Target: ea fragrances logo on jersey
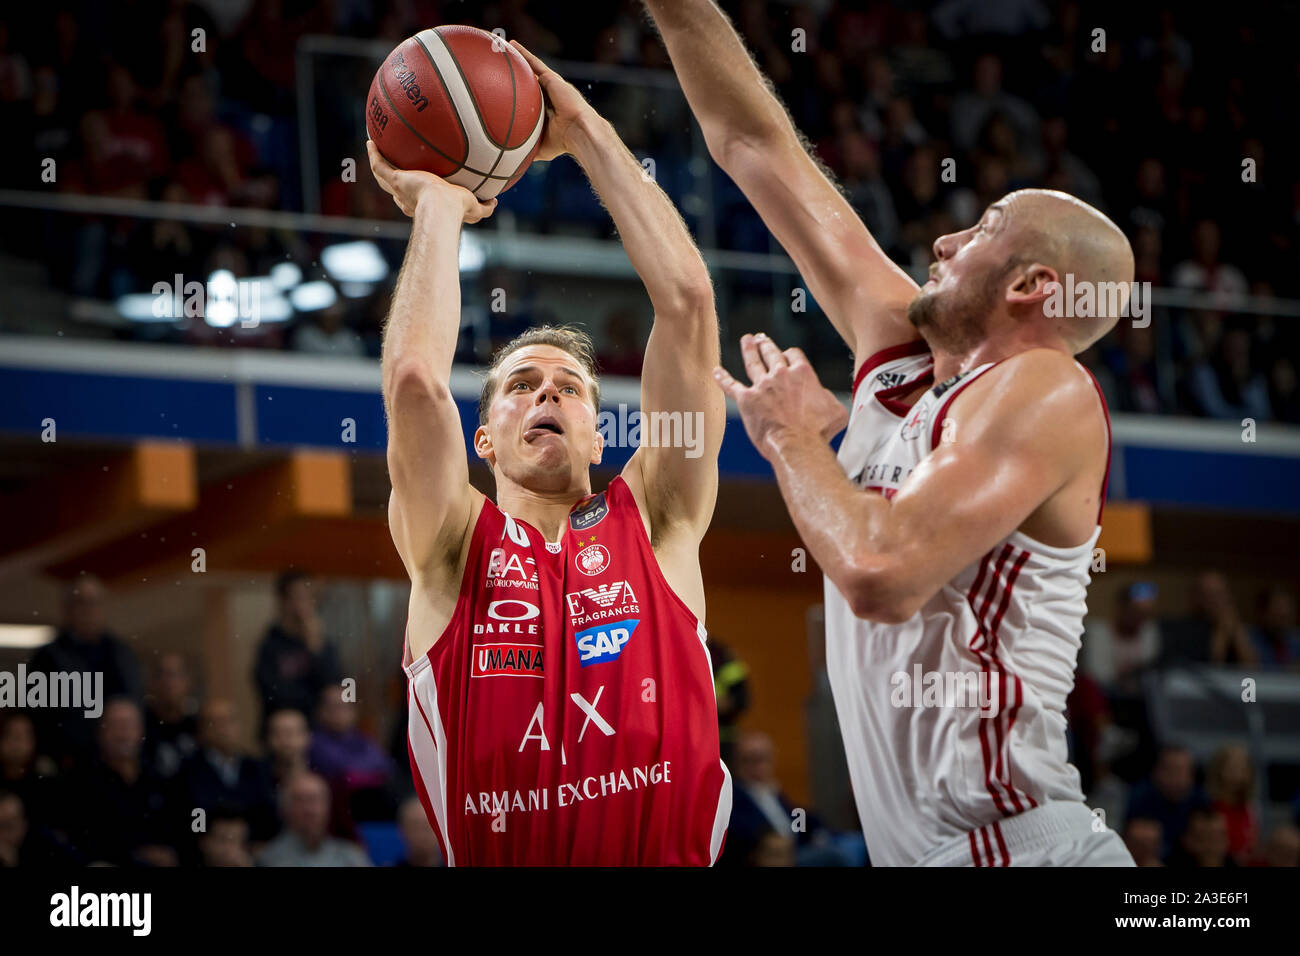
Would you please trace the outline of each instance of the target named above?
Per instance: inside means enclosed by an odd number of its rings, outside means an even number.
[[[637,597],[630,583],[625,580],[620,580],[566,593],[565,598],[573,627],[578,628],[598,621],[624,617],[641,612]]]
[[[617,659],[628,642],[639,623],[639,619],[626,619],[599,625],[575,634],[580,663],[583,668],[596,664]]]
[[[610,556],[608,550],[601,544],[592,544],[577,552],[575,556],[575,564],[577,569],[584,574],[590,576],[595,576],[601,573],[609,566]]]

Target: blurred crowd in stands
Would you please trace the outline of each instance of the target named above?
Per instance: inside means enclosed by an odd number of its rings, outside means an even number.
[[[1176,615],[1151,581],[1134,581],[1120,591],[1112,609],[1095,608],[1086,623],[1075,686],[1067,702],[1073,762],[1080,771],[1090,807],[1103,812],[1108,823],[1121,832],[1140,865],[1200,866],[1297,865],[1300,859],[1300,786],[1295,767],[1281,767],[1269,782],[1245,741],[1224,744],[1199,768],[1190,749],[1161,739],[1151,712],[1152,678],[1172,668],[1227,668],[1255,679],[1267,673],[1300,674],[1300,638],[1294,593],[1275,584],[1259,589],[1249,613],[1243,612],[1222,573],[1206,570],[1195,577],[1185,612]],[[1265,833],[1260,808],[1288,804],[1290,809]]]
[[[263,711],[242,716],[230,700],[203,695],[185,657],[174,653],[159,654],[144,668],[128,643],[113,633],[105,616],[103,584],[87,576],[66,588],[63,621],[54,640],[35,652],[29,672],[103,674],[101,715],[89,716],[80,708],[0,708],[0,865],[235,866],[441,866],[439,846],[410,782],[404,719],[396,721],[390,747],[385,748],[359,726],[361,710],[344,679],[335,646],[323,633],[309,577],[291,570],[277,578],[278,615],[268,626],[257,653],[253,677]],[[244,749],[246,720],[258,722],[258,752]]]
[[[180,653],[156,653],[144,666],[106,618],[104,585],[88,575],[67,586],[58,635],[32,655],[27,672],[103,674],[102,713],[90,717],[80,708],[0,707],[0,866],[155,866],[442,865],[438,843],[411,784],[402,707],[393,712],[386,746],[369,729],[385,722],[350,695],[343,662],[321,623],[314,579],[291,569],[276,579],[277,611],[258,647],[252,676],[261,713],[240,713],[232,701],[202,692],[203,678]],[[1067,704],[1072,761],[1080,770],[1089,806],[1124,837],[1141,866],[1300,866],[1300,767],[1274,768],[1272,794],[1245,740],[1224,744],[1200,767],[1190,750],[1156,736],[1146,711],[1142,675],[1173,666],[1231,667],[1252,675],[1282,670],[1300,674],[1300,636],[1293,593],[1270,585],[1260,592],[1253,616],[1242,615],[1222,575],[1208,571],[1197,577],[1186,616],[1159,618],[1154,585],[1138,581],[1122,591],[1113,613],[1089,618],[1075,688]],[[733,776],[733,809],[721,866],[854,866],[869,861],[869,850],[851,824],[833,827],[812,808],[794,803],[777,775],[773,739],[744,719],[753,689],[747,664],[723,643],[711,637],[722,749]]]
[[[1288,129],[1275,106],[1296,99],[1300,75],[1285,44],[1298,24],[1296,8],[1222,10],[1168,2],[1149,6],[1052,0],[862,3],[849,0],[726,0],[728,9],[797,122],[887,252],[907,268],[925,270],[935,237],[971,223],[986,204],[1018,186],[1049,186],[1076,194],[1106,211],[1131,236],[1141,283],[1217,295],[1215,309],[1156,308],[1149,324],[1125,323],[1085,355],[1116,410],[1300,422],[1295,320],[1233,311],[1233,294],[1300,298],[1300,183]],[[0,17],[0,116],[14,146],[0,157],[4,187],[278,210],[303,209],[295,55],[304,36],[322,34],[394,44],[425,26],[466,20],[504,30],[544,57],[590,64],[667,69],[667,58],[636,0],[497,0],[470,7],[449,0],[87,0],[7,9]],[[166,220],[30,215],[4,240],[12,252],[40,250],[55,283],[75,296],[111,299],[177,273],[202,277],[221,267],[251,277],[287,259],[312,272],[323,237],[285,230],[199,226]],[[768,232],[734,186],[710,164],[692,163],[688,116],[679,94],[648,84],[582,83],[638,155],[656,158],[659,180],[696,227],[707,210],[717,248],[764,252],[773,249]],[[340,157],[362,157],[361,95],[375,64],[363,58],[323,56],[314,65],[320,211],[363,218],[400,217],[363,166],[353,182],[340,175]],[[167,339],[375,356],[388,295],[381,289],[251,335],[191,323]],[[562,161],[523,179],[496,218],[547,234],[610,237],[611,227],[574,164]],[[483,290],[517,286],[507,313],[476,316],[487,329],[468,340],[461,358],[474,362],[521,325],[567,315],[557,297],[540,292],[534,276],[485,279]],[[614,307],[582,318],[596,329],[606,370],[636,374],[648,317]],[[769,277],[732,275],[723,320],[746,321],[789,292]],[[830,370],[846,360],[819,318],[809,318],[798,341]],[[58,172],[53,184],[40,178],[51,158]]]

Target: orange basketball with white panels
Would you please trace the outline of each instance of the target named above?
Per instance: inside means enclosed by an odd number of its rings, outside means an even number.
[[[528,168],[540,143],[544,122],[543,94],[533,72],[521,55],[501,37],[470,26],[452,25],[425,30],[405,40],[388,55],[372,81],[366,109],[367,132],[385,158],[399,169],[423,169],[472,191],[481,201],[493,198],[515,183]]]

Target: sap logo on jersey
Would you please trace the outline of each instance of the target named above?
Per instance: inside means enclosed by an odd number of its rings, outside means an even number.
[[[627,619],[615,622],[611,622],[576,633],[575,637],[580,657],[580,663],[583,668],[599,663],[617,659],[628,642],[639,623],[639,619]]]

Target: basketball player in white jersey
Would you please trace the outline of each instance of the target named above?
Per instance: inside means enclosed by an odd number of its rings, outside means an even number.
[[[845,424],[844,409],[796,348],[783,351],[761,334],[741,339],[748,386],[717,369],[718,384],[737,402],[750,438],[773,467],[795,525],[825,574],[827,665],[871,862],[880,865],[1134,865],[1120,838],[1085,806],[1077,772],[1067,761],[1065,699],[1071,690],[1109,460],[1109,422],[1099,388],[1073,357],[1107,332],[1118,318],[1051,318],[1043,306],[1055,282],[1129,283],[1134,259],[1123,233],[1098,211],[1062,193],[1022,189],[993,204],[973,227],[936,240],[929,282],[920,288],[885,255],[818,163],[713,0],[646,0],[713,156],[738,184],[798,266],[811,291],[855,355],[853,406],[837,460],[828,442]]]

